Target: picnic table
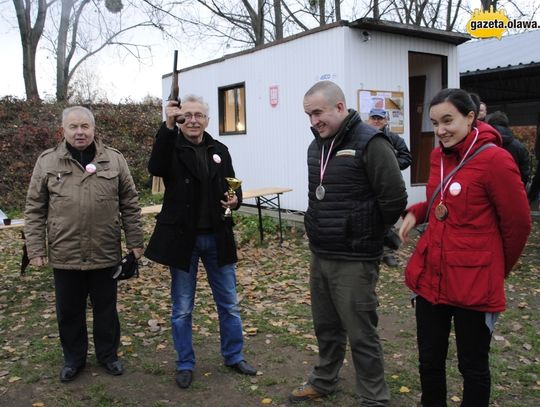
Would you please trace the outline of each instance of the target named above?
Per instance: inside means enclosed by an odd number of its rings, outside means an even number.
[[[283,243],[281,209],[280,200],[280,196],[284,193],[292,191],[292,188],[274,187],[268,187],[259,189],[243,191],[243,200],[251,199],[255,198],[258,213],[260,240],[262,243],[264,239],[264,233],[262,221],[262,206],[277,209],[279,223],[280,243]]]
[[[268,187],[259,189],[243,191],[243,200],[251,199],[255,199],[258,213],[258,225],[260,237],[260,241],[263,242],[264,238],[264,231],[262,221],[262,209],[265,207],[277,209],[279,226],[280,240],[281,244],[283,241],[280,196],[284,193],[292,191],[292,188],[274,187]],[[160,211],[162,206],[161,204],[142,208],[142,214],[156,213]]]

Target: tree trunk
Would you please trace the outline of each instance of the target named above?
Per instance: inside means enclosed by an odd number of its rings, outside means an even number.
[[[482,9],[485,10],[489,10],[492,5],[494,11],[498,10],[497,9],[497,6],[498,0],[481,0]]]
[[[379,20],[380,19],[380,15],[379,0],[374,0],[373,3],[373,17],[375,20]]]
[[[58,33],[56,55],[56,96],[58,102],[67,100],[67,76],[69,68],[66,64],[67,36],[69,31],[71,11],[74,4],[74,0],[62,0],[61,12],[61,16]]]
[[[258,0],[257,9],[258,10],[254,10],[248,0],[242,0],[242,2],[249,15],[249,20],[253,33],[254,42],[254,46],[263,45],[265,40],[264,31],[264,10],[265,0]]]
[[[279,40],[283,38],[283,16],[281,6],[281,1],[283,0],[274,0],[274,4],[275,26],[275,40]]]
[[[341,19],[341,10],[340,6],[341,4],[341,0],[335,0],[335,19],[336,21],[340,21]]]
[[[24,2],[23,0],[12,0],[16,11],[23,53],[23,75],[25,86],[26,98],[30,101],[40,101],[36,76],[36,55],[37,47],[42,35],[48,7],[46,0],[38,0],[38,9],[35,21],[34,27],[32,27],[32,22],[31,1]]]

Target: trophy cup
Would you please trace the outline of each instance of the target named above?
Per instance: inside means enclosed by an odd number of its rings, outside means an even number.
[[[229,186],[227,193],[229,197],[230,198],[234,197],[235,193],[235,192],[240,186],[242,182],[241,180],[235,178],[229,177],[225,177],[225,179]],[[232,212],[230,207],[227,207],[224,214],[225,217],[232,217]]]

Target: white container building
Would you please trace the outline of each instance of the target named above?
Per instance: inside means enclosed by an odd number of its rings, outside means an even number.
[[[210,122],[207,131],[215,138],[227,145],[231,153],[237,177],[243,181],[242,188],[248,190],[269,187],[288,187],[293,189],[281,197],[281,208],[303,212],[307,207],[307,175],[306,150],[313,138],[308,118],[303,109],[303,95],[316,81],[328,79],[334,81],[344,90],[348,107],[358,110],[364,120],[372,106],[383,106],[389,111],[392,130],[403,136],[413,155],[413,165],[403,172],[411,204],[425,198],[425,189],[429,168],[429,154],[435,143],[427,107],[432,96],[444,87],[459,87],[459,78],[457,46],[469,39],[468,35],[369,19],[363,19],[352,22],[344,21],[315,29],[269,44],[230,55],[181,70],[179,74],[180,95],[193,94],[203,96],[210,106]],[[171,73],[163,75],[163,99],[167,99],[170,92]]]

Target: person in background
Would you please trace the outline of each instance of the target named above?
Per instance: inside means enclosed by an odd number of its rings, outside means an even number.
[[[506,114],[500,111],[495,111],[487,116],[486,122],[492,126],[501,134],[503,141],[503,148],[509,152],[518,166],[521,176],[522,181],[525,188],[528,182],[530,174],[530,156],[528,150],[519,140],[515,138],[513,133],[509,126],[509,120]]]
[[[518,169],[511,155],[502,148],[502,138],[492,127],[477,119],[477,106],[466,91],[459,89],[443,89],[430,102],[429,115],[440,144],[431,152],[430,173],[426,190],[426,200],[408,208],[399,232],[400,238],[406,241],[412,228],[428,220],[428,226],[420,238],[405,270],[405,283],[413,293],[416,312],[419,369],[422,393],[421,405],[425,407],[447,406],[446,367],[452,321],[454,326],[459,370],[463,378],[463,391],[461,407],[489,407],[491,380],[489,364],[490,341],[497,316],[506,308],[504,281],[516,263],[526,243],[531,227],[529,207]]]
[[[486,103],[482,102],[480,102],[478,115],[477,119],[480,120],[485,121],[485,119],[487,115],[487,107]]]
[[[538,125],[537,128],[535,144],[534,150],[537,164],[536,170],[529,189],[528,194],[529,203],[531,204],[536,201],[540,201],[540,125]]]
[[[384,109],[372,108],[369,113],[369,117],[367,123],[384,132],[387,136],[391,143],[399,165],[400,170],[403,171],[411,165],[412,161],[412,156],[403,138],[397,134],[390,131],[388,124],[388,112]],[[398,235],[392,226],[388,231],[385,237],[384,253],[382,259],[384,263],[391,267],[398,267],[398,262],[395,253],[395,241]]]
[[[120,339],[120,326],[117,310],[117,281],[111,277],[121,259],[121,228],[125,233],[127,247],[137,259],[141,257],[143,250],[143,234],[138,203],[138,195],[126,161],[120,152],[103,144],[95,135],[95,120],[91,111],[81,106],[65,108],[62,115],[63,140],[56,147],[44,151],[38,158],[34,168],[27,194],[25,213],[25,234],[28,257],[32,266],[41,267],[48,262],[53,268],[56,299],[56,311],[65,364],[60,373],[61,382],[71,382],[86,364],[88,345],[86,318],[87,298],[90,297],[93,314],[93,335],[97,360],[110,375],[122,375],[123,367],[118,358],[118,350]]]
[[[386,232],[399,218],[406,205],[407,197],[405,186],[392,146],[384,133],[362,122],[357,112],[347,108],[344,94],[341,88],[331,81],[321,81],[312,86],[304,96],[304,109],[310,121],[314,138],[309,147],[307,156],[309,189],[308,196],[309,205],[304,220],[311,252],[310,279],[311,304],[314,328],[319,348],[319,360],[309,377],[306,385],[292,391],[288,399],[293,403],[319,399],[335,392],[339,381],[339,372],[343,363],[348,340],[356,373],[356,383],[360,406],[389,406],[390,394],[384,376],[383,352],[377,330],[378,320],[376,287],[379,275],[379,262],[383,252],[383,240]]]
[[[172,311],[171,319],[173,341],[177,353],[176,368],[176,384],[184,389],[191,385],[195,366],[195,354],[192,341],[192,314],[194,306],[199,259],[202,259],[218,312],[222,355],[225,365],[241,374],[256,375],[257,370],[245,361],[243,353],[243,332],[236,290],[236,267],[237,257],[232,218],[223,216],[226,208],[238,209],[242,199],[241,187],[231,198],[227,193],[228,186],[225,177],[235,177],[231,156],[226,146],[213,138],[205,131],[209,123],[209,107],[200,96],[188,95],[183,100],[182,105],[175,101],[168,101],[165,109],[166,119],[159,128],[153,147],[148,167],[151,174],[163,178],[165,189],[162,211],[156,217],[157,222],[145,253],[147,258],[170,267]],[[175,119],[182,115],[186,120],[178,126]]]

